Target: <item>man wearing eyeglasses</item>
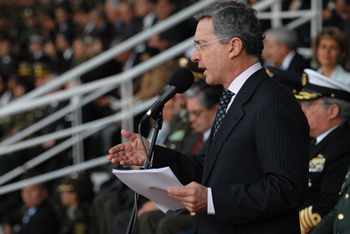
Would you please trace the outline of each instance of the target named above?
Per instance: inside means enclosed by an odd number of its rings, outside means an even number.
[[[350,116],[350,88],[310,69],[306,69],[303,78],[304,89],[295,96],[301,101],[302,109],[307,117],[310,128],[310,135],[313,139],[310,147],[309,158],[309,175],[308,188],[306,191],[306,199],[304,203],[300,208],[300,224],[302,233],[316,226],[332,209],[338,200],[341,187],[350,164],[350,128],[349,124]]]
[[[223,85],[225,90],[220,101],[215,121],[208,139],[205,154],[185,155],[175,151],[156,146],[154,152],[152,167],[156,168],[170,166],[185,188],[168,190],[169,195],[181,201],[188,210],[196,213],[195,233],[207,234],[220,233],[256,233],[263,234],[300,233],[299,218],[299,207],[303,201],[304,190],[307,185],[308,139],[309,129],[306,118],[293,94],[286,88],[269,77],[259,61],[263,47],[263,35],[255,11],[242,3],[231,1],[217,4],[197,14],[195,18],[199,21],[194,38],[196,47],[191,58],[203,72],[208,85]],[[113,163],[128,165],[134,164],[143,165],[146,158],[138,135],[124,130],[121,133],[132,141],[113,147],[109,152],[108,158]]]

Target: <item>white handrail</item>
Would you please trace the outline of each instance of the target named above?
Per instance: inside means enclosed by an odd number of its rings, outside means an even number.
[[[116,87],[123,82],[126,82],[148,70],[149,70],[167,60],[183,52],[193,44],[193,37],[187,40],[174,47],[127,72],[114,76],[107,77],[96,82],[92,82],[75,88],[71,90],[61,91],[57,93],[44,96],[45,102],[38,98],[46,93],[61,86],[70,80],[81,75],[107,61],[153,36],[188,18],[200,10],[218,1],[216,0],[201,0],[175,15],[163,21],[152,28],[133,37],[117,46],[112,48],[69,71],[63,74],[53,81],[31,92],[19,99],[0,109],[0,117],[8,116],[12,114],[21,112],[20,108],[28,108],[26,110],[50,103],[53,100],[64,100],[79,94],[83,95],[94,91],[95,92],[83,98],[83,103],[87,103],[100,95],[106,93],[105,87]],[[262,0],[252,6],[258,11],[258,17],[271,19],[273,27],[281,26],[281,19],[289,16],[298,18],[286,26],[289,28],[295,28],[306,21],[311,20],[311,36],[316,35],[316,32],[321,29],[322,25],[321,16],[321,1],[312,0],[311,7],[309,11],[296,12],[292,13],[288,12],[281,12],[280,0]],[[102,157],[44,174],[40,176],[0,187],[0,194],[7,193],[21,188],[30,183],[36,183],[43,182],[64,176],[72,172],[95,167],[109,162],[104,156]],[[16,134],[13,139],[1,143],[1,149],[8,151],[17,147],[24,147],[24,145],[37,144],[43,140],[38,137],[37,142],[24,141],[12,146],[7,146],[24,138],[27,133],[34,130],[29,128],[30,131],[23,130],[25,134],[19,135],[23,132]],[[7,174],[7,177],[0,177],[0,182],[8,181],[9,178],[13,178],[23,172],[24,167],[19,167]],[[35,127],[36,131],[52,122],[57,116],[44,121]],[[103,128],[103,120],[108,122],[107,117],[105,119],[91,123],[90,129],[95,130],[100,123]],[[27,162],[24,166],[34,167],[36,163],[40,163],[44,157]],[[91,133],[85,127],[90,125],[84,125],[71,130],[79,132]],[[271,13],[260,12],[269,8],[271,9]],[[65,132],[62,132],[56,135],[50,135],[50,137],[58,137]],[[55,155],[46,153],[45,158],[53,157]],[[129,114],[136,110],[129,109],[125,113]],[[64,116],[64,111],[59,114]],[[147,108],[149,104],[142,107]],[[57,148],[50,153],[59,149]]]
[[[63,129],[59,131],[40,136],[35,138],[22,141],[18,143],[6,146],[2,146],[0,149],[0,157],[5,154],[18,151],[23,149],[42,144],[48,141],[53,140],[58,140],[69,136],[74,134],[81,133],[87,130],[96,128],[100,128],[105,126],[111,123],[120,121],[126,117],[131,117],[126,113],[119,112],[111,116],[109,116],[96,120],[71,128]],[[146,107],[148,107],[157,100],[158,96],[151,98],[147,100],[141,101],[132,106],[133,108],[133,112],[137,113],[141,113]]]
[[[129,80],[134,77],[138,76],[151,69],[162,64],[170,59],[175,57],[180,54],[193,45],[193,37],[187,39],[180,43],[140,64],[136,66],[131,69],[119,74],[111,76],[95,81],[84,84],[71,89],[59,91],[51,94],[45,95],[45,98],[34,98],[34,97],[30,100],[24,100],[16,105],[8,106],[7,108],[0,110],[0,118],[19,113],[36,108],[47,105],[53,101],[61,101],[80,94],[82,95],[86,93],[91,92],[99,88],[110,86],[116,87],[116,85],[120,85],[121,83]]]
[[[38,183],[42,183],[51,180],[59,178],[74,172],[91,168],[109,163],[110,163],[107,159],[107,154],[106,156],[102,156],[92,160],[86,161],[80,164],[67,167],[50,172],[41,175],[28,179],[23,180],[10,184],[3,186],[0,187],[0,195],[14,191],[22,188],[23,187]]]
[[[30,169],[55,156],[60,152],[77,143],[77,139],[73,137],[59,144],[23,164],[23,165],[16,168],[5,174],[0,177],[0,185],[5,183],[21,174],[26,170]],[[76,131],[81,132],[85,130],[83,138],[84,139],[101,130],[105,126],[111,123],[119,121],[123,118],[130,116],[128,112],[119,112],[112,116],[107,117],[100,120],[94,121],[98,123],[93,127],[89,123],[83,126],[77,127]],[[141,102],[132,109],[133,114],[138,114],[142,112],[145,106],[150,106],[157,99],[155,97],[144,101],[146,102]]]

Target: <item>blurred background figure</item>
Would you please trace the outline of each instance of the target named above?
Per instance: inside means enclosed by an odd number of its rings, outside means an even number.
[[[39,62],[45,63],[47,64],[51,64],[51,60],[49,56],[45,53],[44,48],[45,39],[40,35],[36,34],[32,34],[29,38],[29,42],[28,46],[29,54],[28,62],[32,63]]]
[[[350,1],[348,0],[330,0],[328,1],[323,1],[323,5],[325,6],[323,13],[323,27],[329,27],[331,26],[339,28],[340,30],[344,32],[348,35],[350,35]]]
[[[60,194],[61,202],[64,210],[63,215],[62,223],[60,229],[59,234],[86,234],[90,233],[90,226],[92,219],[92,214],[91,205],[93,197],[93,185],[88,175],[86,174],[73,173],[63,178],[61,183],[57,189]]]
[[[0,75],[1,75],[3,79],[7,81],[11,75],[15,74],[18,68],[19,60],[18,56],[13,52],[13,47],[12,49],[13,44],[9,38],[4,37],[0,38]]]
[[[108,20],[104,11],[96,8],[93,9],[92,8],[88,14],[89,20],[85,28],[85,32],[87,36],[95,37],[99,37],[100,38],[102,42],[103,50],[105,50],[109,48],[110,43],[112,39],[115,35],[115,31],[113,26]]]
[[[64,34],[65,35],[69,38],[75,38],[77,31],[76,32],[76,27],[71,18],[70,12],[70,8],[66,5],[59,5],[55,10],[54,14],[57,27],[57,31]]]
[[[115,36],[114,40],[122,41],[123,40],[131,37],[142,31],[143,25],[143,23],[141,19],[135,16],[133,10],[132,5],[128,2],[121,2],[118,8],[120,22],[118,25]]]
[[[18,207],[18,209],[14,210],[8,215],[4,225],[4,233],[7,234],[19,233],[20,234],[35,234],[58,233],[59,223],[57,213],[54,209],[52,204],[48,201],[49,192],[46,184],[42,183],[35,184],[29,185],[23,188],[21,193],[23,204]],[[25,179],[30,177],[40,175],[36,172],[29,172],[25,175]]]
[[[278,28],[274,29],[270,29],[265,32],[264,49],[262,55],[265,63],[274,67],[284,70],[293,71],[297,73],[302,74],[303,70],[309,67],[309,62],[304,59],[297,51],[298,43],[297,36],[296,32],[285,28]]]
[[[346,67],[349,55],[349,42],[347,36],[341,31],[337,28],[333,27],[329,27],[321,30],[314,39],[313,44],[313,60],[316,64],[317,68],[317,71],[325,76],[335,80],[344,84],[350,87],[350,73],[345,70],[348,67]]]

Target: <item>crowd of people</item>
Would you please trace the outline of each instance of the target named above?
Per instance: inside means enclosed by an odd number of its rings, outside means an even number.
[[[262,65],[269,77],[286,87],[287,94],[281,94],[281,103],[290,105],[295,117],[288,117],[289,113],[284,113],[286,119],[292,118],[291,128],[271,133],[275,125],[282,126],[283,119],[275,119],[281,113],[252,98],[260,110],[264,107],[271,109],[265,113],[256,112],[253,117],[265,119],[264,126],[249,118],[262,131],[266,130],[270,137],[284,137],[282,131],[289,131],[293,133],[276,147],[274,155],[281,150],[290,150],[282,159],[288,160],[294,157],[300,167],[308,167],[308,181],[305,187],[297,185],[306,175],[305,170],[293,178],[289,168],[283,173],[270,165],[261,165],[248,175],[240,161],[231,173],[220,171],[225,175],[237,178],[231,181],[218,175],[214,180],[189,179],[182,175],[186,182],[198,181],[211,188],[212,203],[207,207],[212,213],[205,218],[200,210],[183,209],[165,214],[160,211],[153,202],[141,196],[138,202],[138,212],[135,233],[179,233],[187,231],[210,231],[213,223],[212,214],[219,216],[225,231],[230,230],[222,213],[237,225],[251,222],[261,224],[260,217],[246,213],[241,217],[238,211],[232,216],[225,210],[231,207],[215,200],[227,198],[225,188],[215,189],[219,178],[229,183],[260,181],[266,171],[294,181],[287,186],[296,189],[293,193],[295,200],[300,198],[299,190],[305,189],[305,202],[289,200],[291,215],[278,217],[282,223],[298,214],[301,233],[330,233],[336,230],[350,230],[346,222],[347,214],[344,210],[349,192],[349,178],[350,154],[349,142],[350,136],[350,28],[350,2],[346,0],[323,0],[323,28],[315,38],[310,38],[307,24],[294,31],[286,28],[271,28],[269,21],[263,19],[255,33],[263,35],[263,49],[255,41],[242,37],[243,45],[255,43],[256,48],[241,48]],[[83,1],[24,0],[0,3],[0,10],[3,14],[0,18],[0,108],[27,93],[53,80],[58,76],[159,22],[195,2],[190,0],[141,0],[119,1],[115,0]],[[204,153],[214,141],[211,130],[216,120],[222,91],[233,88],[215,77],[208,62],[204,66],[204,51],[213,43],[223,46],[232,38],[232,34],[216,33],[217,39],[200,41],[206,36],[214,36],[203,29],[210,11],[199,19],[198,27],[195,19],[188,19],[183,23],[155,36],[81,76],[80,85],[126,71],[191,36],[195,35],[195,46],[186,53],[151,70],[133,80],[134,102],[161,94],[176,69],[186,67],[194,73],[196,82],[185,94],[178,94],[165,105],[163,112],[163,127],[157,139],[157,144],[187,155],[198,155],[199,160],[204,160]],[[74,173],[66,177],[47,183],[32,185],[0,197],[0,221],[5,233],[125,233],[134,203],[134,193],[113,175],[96,190],[90,178],[91,170],[84,173]],[[71,100],[67,100],[5,118],[0,120],[0,141],[4,140],[70,104]],[[114,124],[84,140],[84,152],[86,160],[106,154],[110,148],[121,143],[120,122]],[[120,98],[121,91],[118,87],[82,108],[82,122],[87,123],[113,114],[120,109],[115,104]],[[38,146],[0,156],[0,176],[64,141],[64,139],[46,142]],[[67,149],[23,176],[28,178],[73,164],[73,149]],[[244,133],[250,143],[237,141],[237,148],[248,148],[234,153],[260,156],[266,153],[264,136],[256,135],[254,140]],[[73,115],[68,114],[61,119],[28,137],[40,136],[70,127]],[[296,96],[310,128],[307,137],[301,136],[297,140],[292,137],[297,131],[304,132],[307,127],[301,116],[298,121],[299,111],[288,100],[290,93]],[[283,0],[281,9],[290,11],[310,8],[310,1]],[[308,159],[302,158],[306,152],[296,156],[293,147],[305,148],[304,137],[311,140]],[[153,167],[159,167],[166,164],[156,156],[161,153],[169,155],[170,162],[175,153],[157,148]],[[152,119],[141,128],[142,135],[151,141],[153,132]],[[140,165],[110,165],[96,170],[125,169],[139,169]],[[312,57],[305,57],[298,52],[299,47],[311,47]],[[244,102],[240,89],[234,90],[233,100]],[[260,215],[276,218],[273,210],[262,210]],[[134,129],[137,129],[144,112],[134,117]],[[240,57],[245,62],[261,73],[256,64],[244,57]],[[65,86],[51,92],[70,88],[79,84],[69,81]],[[250,191],[241,191],[249,196],[260,191],[257,186]],[[273,196],[276,202],[281,198],[277,195],[265,196],[268,203]],[[254,130],[238,124],[238,129],[244,129],[251,134]],[[270,121],[264,114],[277,111]],[[215,137],[221,140],[222,134],[220,130],[215,130]],[[222,148],[229,152],[232,146],[223,144]],[[252,201],[242,199],[242,208]],[[281,180],[279,176],[272,175],[271,180]],[[217,169],[205,167],[204,172]],[[219,72],[228,71],[225,66]],[[224,165],[229,161],[217,161]],[[235,140],[239,136],[229,135]],[[264,97],[267,104],[271,101]],[[124,132],[123,136],[132,137]],[[213,146],[211,153],[216,153]],[[247,1],[252,4],[258,1]]]

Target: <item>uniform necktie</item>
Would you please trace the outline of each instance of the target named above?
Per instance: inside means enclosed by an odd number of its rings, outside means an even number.
[[[213,137],[214,137],[218,130],[226,114],[226,110],[229,103],[231,99],[234,94],[229,90],[225,90],[222,95],[220,99],[220,101],[216,117],[214,128],[214,132]]]
[[[309,145],[309,151],[311,151],[314,147],[316,144],[316,138],[312,138]]]

